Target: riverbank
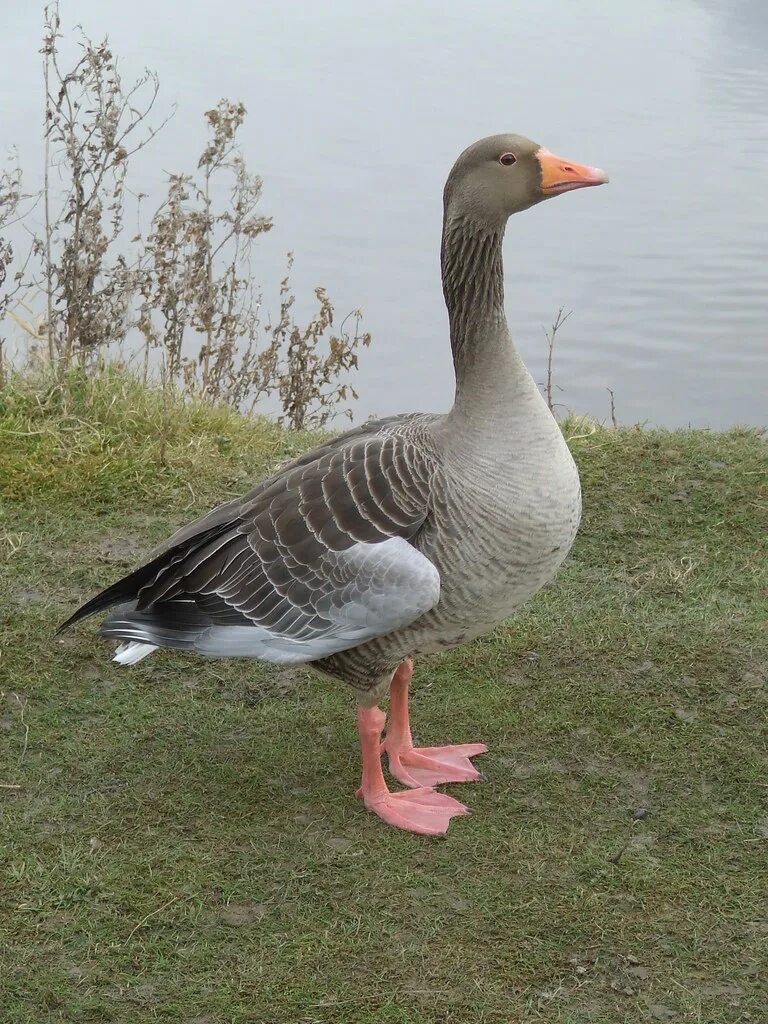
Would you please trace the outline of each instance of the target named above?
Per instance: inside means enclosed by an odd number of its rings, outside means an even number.
[[[543,1021],[599,1024],[667,1020],[724,1024],[762,1020],[768,1000],[764,893],[768,828],[765,766],[768,596],[766,442],[758,433],[566,427],[583,480],[586,519],[564,572],[516,618],[474,644],[417,665],[413,715],[421,742],[485,739],[482,785],[447,787],[475,812],[454,822],[445,841],[429,841],[385,827],[354,800],[358,763],[352,702],[341,688],[311,675],[238,661],[205,662],[163,652],[130,669],[118,667],[88,625],[54,640],[52,630],[78,602],[125,571],[171,530],[312,443],[311,436],[287,434],[269,422],[170,399],[116,376],[57,389],[17,380],[0,394],[0,773],[3,841],[0,928],[8,959],[0,977],[2,1020],[242,1024],[259,1021],[424,1024]]]

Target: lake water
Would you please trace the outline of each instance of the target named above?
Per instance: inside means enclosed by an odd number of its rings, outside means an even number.
[[[274,215],[277,227],[261,244],[256,269],[272,309],[286,249],[296,252],[295,285],[306,296],[317,283],[326,285],[340,313],[360,305],[375,343],[362,357],[356,418],[400,411],[446,409],[452,399],[452,376],[438,266],[442,183],[457,153],[480,136],[506,130],[524,133],[564,156],[608,169],[611,185],[560,197],[510,220],[505,249],[508,315],[516,340],[537,380],[543,379],[547,351],[543,331],[561,305],[574,312],[559,336],[555,373],[559,400],[571,409],[607,418],[612,387],[619,421],[723,426],[768,421],[768,115],[768,5],[762,0],[646,0],[642,3],[553,0],[458,2],[294,2],[62,0],[63,28],[80,21],[93,38],[108,33],[127,80],[149,65],[161,78],[161,107],[178,101],[178,114],[135,167],[134,186],[159,197],[163,172],[191,169],[203,145],[202,112],[223,96],[244,101],[250,113],[241,137],[248,163],[264,177],[263,211]],[[0,63],[4,143],[17,143],[24,168],[40,167],[40,11],[4,0]]]

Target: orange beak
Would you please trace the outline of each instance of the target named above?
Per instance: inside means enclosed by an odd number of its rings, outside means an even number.
[[[541,189],[545,196],[551,196],[576,189],[603,184],[609,181],[608,175],[602,169],[574,163],[552,153],[544,148],[540,148],[536,154],[541,167]]]

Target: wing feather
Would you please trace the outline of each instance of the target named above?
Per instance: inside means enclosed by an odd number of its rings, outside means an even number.
[[[229,502],[176,533],[156,558],[84,607],[93,610],[108,605],[107,592],[124,602],[101,626],[103,635],[139,643],[174,646],[214,655],[247,655],[275,661],[312,661],[400,628],[423,614],[439,600],[439,573],[414,542],[428,521],[435,485],[442,487],[439,459],[428,443],[428,430],[414,438],[410,418],[376,434],[359,429],[300,458],[237,501]]]

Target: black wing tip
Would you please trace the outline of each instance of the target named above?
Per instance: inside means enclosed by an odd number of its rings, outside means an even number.
[[[108,606],[111,602],[102,600],[104,595],[100,593],[80,607],[62,623],[58,626],[54,634],[55,638],[59,636],[73,625],[85,618]]]
[[[79,621],[99,612],[104,611],[117,604],[130,600],[135,599],[142,582],[143,568],[118,581],[95,595],[81,606],[58,627],[54,635],[57,636]]]
[[[64,622],[55,629],[53,636],[57,638],[78,620],[77,613],[71,616]]]
[[[58,636],[79,621],[101,611],[123,602],[136,600],[141,589],[150,581],[155,578],[161,569],[174,564],[179,555],[179,551],[185,548],[195,549],[195,542],[201,544],[225,531],[231,524],[227,522],[210,529],[182,544],[176,545],[162,552],[115,583],[100,592],[81,606],[55,630],[54,636]]]

